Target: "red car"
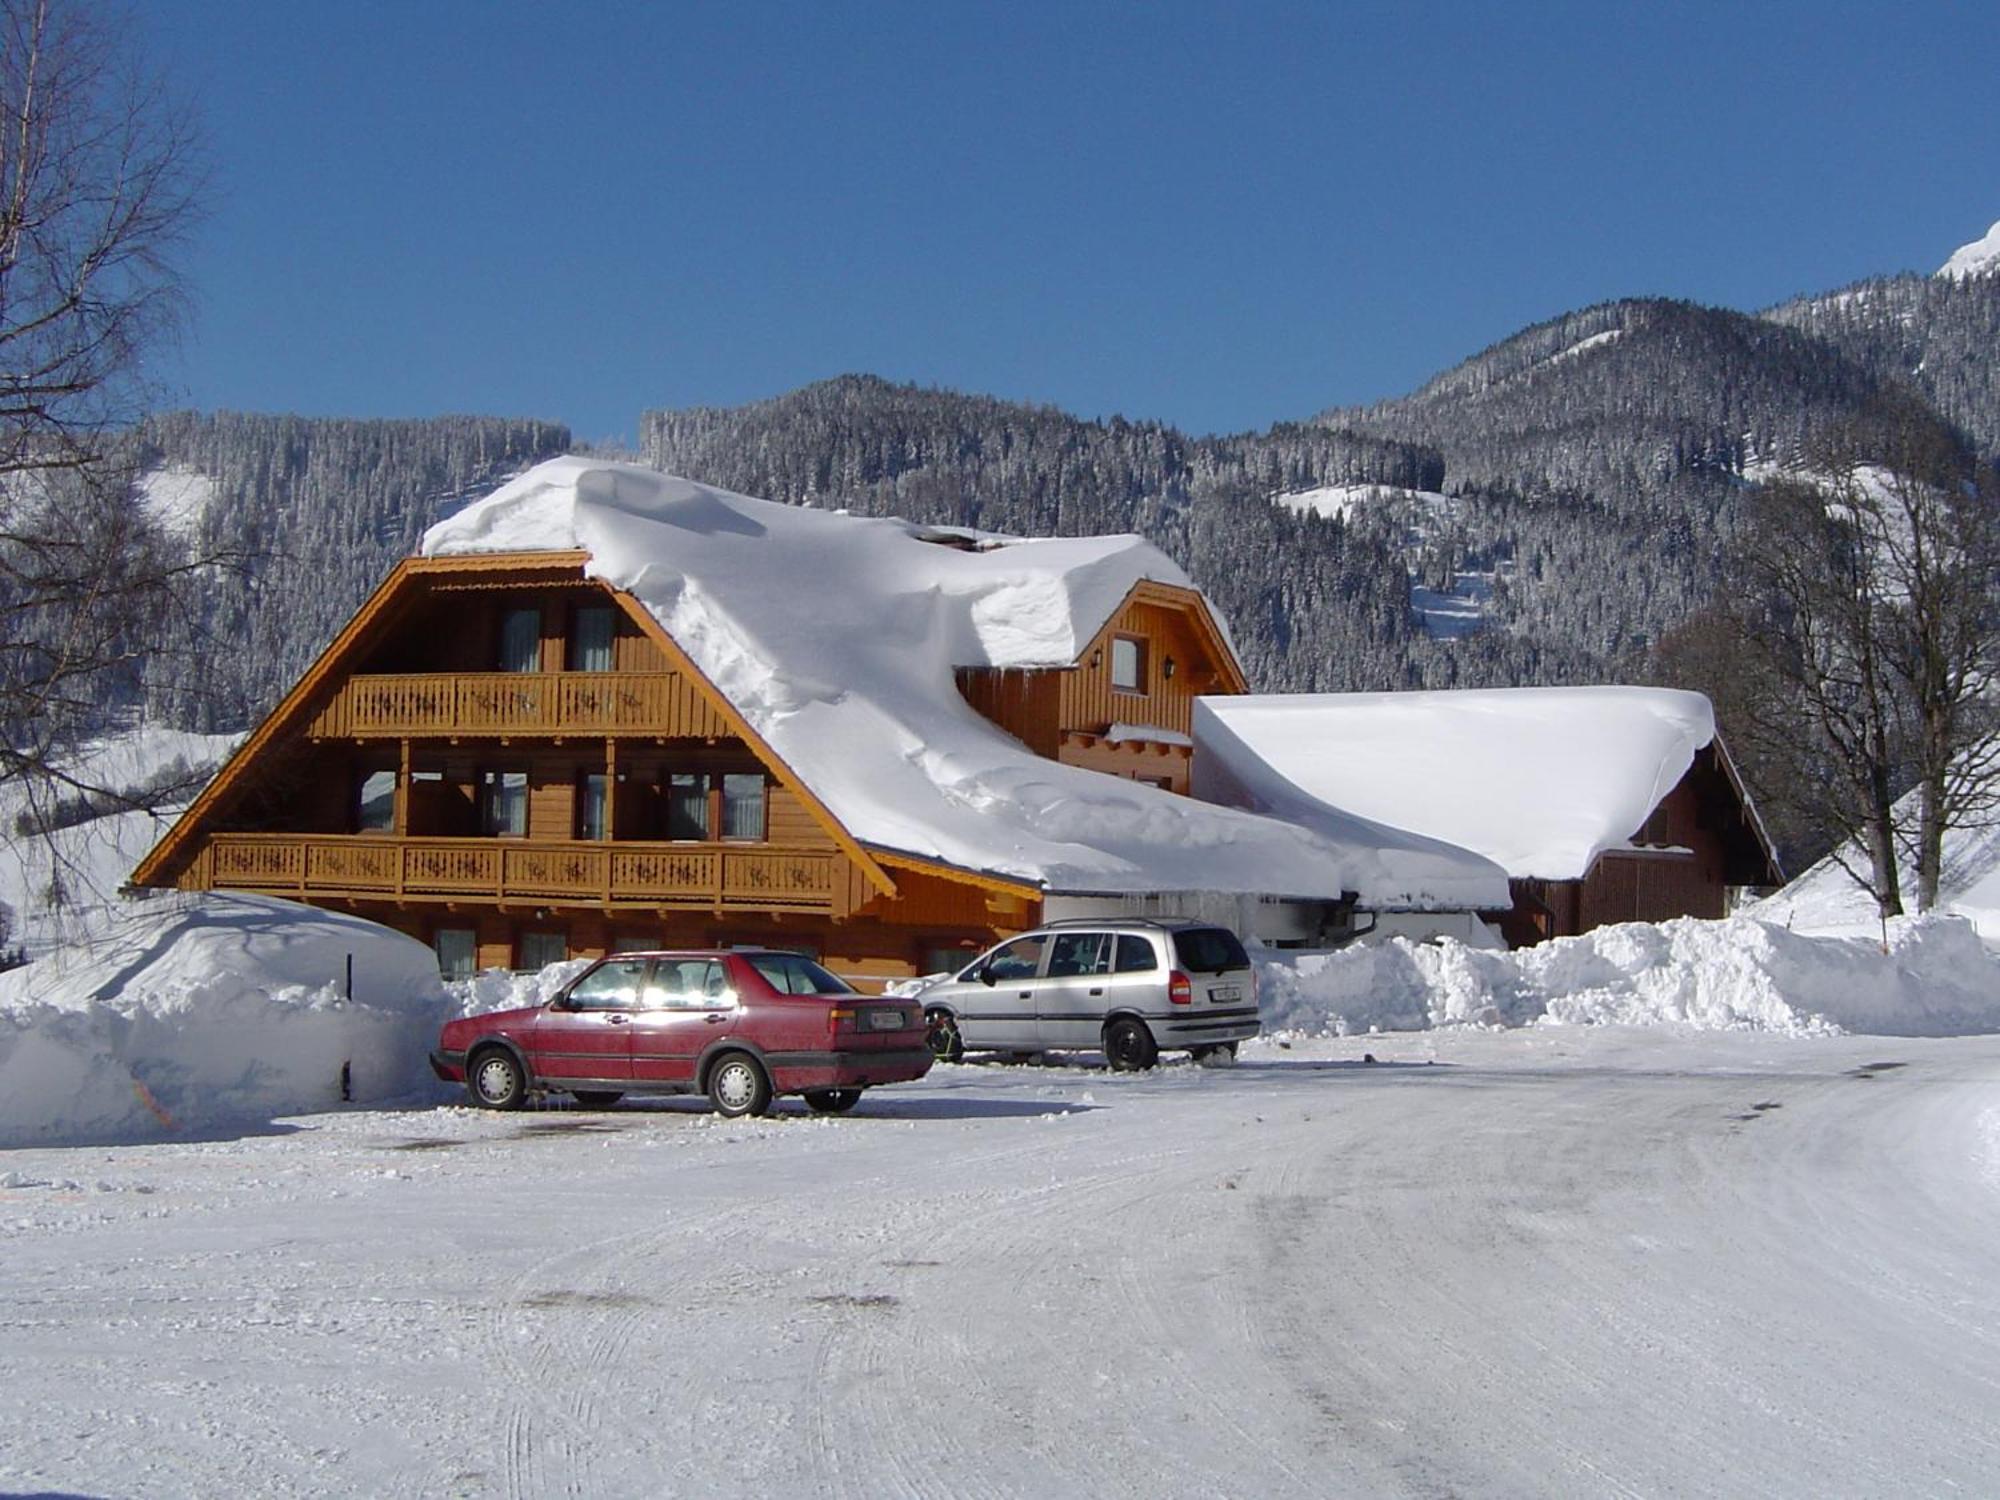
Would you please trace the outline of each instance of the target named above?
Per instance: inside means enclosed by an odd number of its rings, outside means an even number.
[[[932,1063],[919,1003],[863,997],[819,964],[796,953],[763,949],[624,953],[600,959],[543,1006],[478,1015],[447,1023],[430,1061],[440,1079],[465,1083],[474,1105],[514,1110],[535,1092],[567,1092],[586,1105],[609,1105],[628,1093],[706,1093],[719,1113],[731,1117],[765,1113],[776,1094],[801,1094],[813,1112],[838,1113],[852,1109],[865,1087],[922,1078]]]

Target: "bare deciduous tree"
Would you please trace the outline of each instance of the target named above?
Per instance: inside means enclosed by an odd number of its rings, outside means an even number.
[[[194,220],[201,182],[192,117],[145,63],[123,18],[81,0],[0,0],[0,782],[26,786],[31,805],[87,788],[64,762],[75,743],[131,692],[137,661],[192,561],[151,522],[133,489],[129,445],[120,436],[144,408],[146,358],[176,333],[185,298],[173,259]]]
[[[1725,618],[1739,650],[1730,670],[1758,685],[1743,697],[1746,735],[1789,799],[1809,809],[1838,839],[1834,854],[1889,917],[1904,911],[1903,865],[1914,873],[1916,908],[1929,910],[1938,900],[1945,835],[1993,814],[2000,760],[1995,694],[2000,652],[2000,501],[1991,472],[1940,421],[1889,396],[1870,418],[1817,446],[1802,474],[1766,484],[1750,502]],[[1895,810],[1900,794],[1916,789],[1914,826],[1899,827]]]

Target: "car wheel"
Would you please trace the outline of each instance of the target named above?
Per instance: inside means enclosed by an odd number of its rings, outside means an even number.
[[[572,1095],[579,1104],[593,1108],[604,1108],[614,1105],[624,1097],[621,1091],[577,1090]]]
[[[1191,1054],[1193,1061],[1199,1066],[1215,1068],[1233,1066],[1237,1057],[1237,1042],[1231,1042],[1193,1048]]]
[[[1150,1031],[1143,1022],[1131,1017],[1120,1017],[1107,1024],[1102,1035],[1103,1052],[1112,1071],[1137,1071],[1151,1068],[1156,1061],[1158,1049]]]
[[[941,1062],[957,1063],[963,1060],[964,1044],[956,1019],[951,1013],[941,1009],[933,1009],[926,1012],[927,1042],[934,1059]]]
[[[496,1110],[512,1110],[520,1108],[526,1099],[527,1081],[522,1067],[511,1054],[502,1048],[493,1047],[477,1053],[468,1061],[466,1074],[469,1094],[473,1103],[479,1107]]]
[[[709,1073],[707,1093],[716,1112],[727,1118],[764,1114],[769,1107],[772,1096],[771,1084],[762,1067],[751,1057],[742,1053],[729,1053],[715,1062]]]
[[[850,1111],[858,1102],[862,1093],[861,1088],[843,1088],[837,1089],[807,1090],[802,1097],[811,1111],[823,1114],[841,1114]]]

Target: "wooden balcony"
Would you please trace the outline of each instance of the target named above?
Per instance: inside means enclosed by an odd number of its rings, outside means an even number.
[[[587,843],[488,838],[402,838],[361,835],[217,834],[191,874],[199,887],[250,891],[293,897],[586,905],[605,908],[780,912],[846,915],[849,887],[838,851],[757,843]]]
[[[371,738],[556,735],[716,736],[731,733],[707,697],[680,673],[567,672],[563,673],[372,674],[351,676],[314,720],[308,733],[315,738]]]

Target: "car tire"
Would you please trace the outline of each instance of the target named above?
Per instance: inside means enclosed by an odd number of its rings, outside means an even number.
[[[1151,1068],[1157,1060],[1158,1048],[1153,1036],[1143,1021],[1127,1016],[1114,1019],[1105,1026],[1102,1035],[1102,1051],[1112,1071],[1142,1071]]]
[[[940,1008],[925,1011],[926,1039],[935,1062],[960,1063],[964,1056],[964,1044],[956,1019],[951,1013]]]
[[[1214,1068],[1233,1066],[1237,1058],[1237,1042],[1231,1042],[1191,1048],[1191,1057],[1198,1066]]]
[[[717,1059],[709,1070],[706,1092],[716,1112],[727,1119],[762,1114],[770,1108],[772,1089],[768,1075],[755,1059],[743,1052],[731,1052]]]
[[[605,1108],[616,1104],[625,1096],[619,1091],[578,1090],[573,1092],[574,1099],[581,1105],[592,1108]]]
[[[512,1054],[500,1047],[489,1047],[473,1054],[466,1063],[466,1084],[471,1101],[476,1107],[503,1111],[520,1109],[527,1097],[527,1079],[522,1066]]]
[[[853,1109],[858,1102],[863,1091],[859,1088],[836,1088],[804,1091],[803,1099],[811,1112],[821,1114],[843,1114]]]

